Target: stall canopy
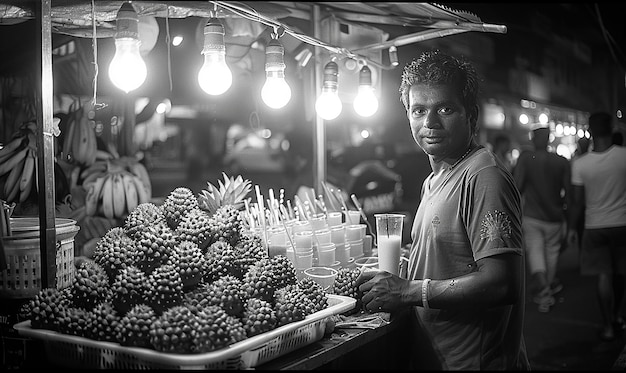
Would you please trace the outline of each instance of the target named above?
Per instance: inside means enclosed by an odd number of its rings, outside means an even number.
[[[505,33],[507,28],[502,25],[486,24],[475,14],[434,3],[390,2],[284,2],[280,1],[258,2],[188,1],[132,1],[139,16],[167,18],[172,19],[194,17],[208,18],[215,15],[221,18],[244,18],[268,25],[273,23],[284,26],[287,33],[309,33],[309,35],[302,35],[302,39],[313,37],[307,29],[313,20],[312,8],[319,7],[321,18],[331,17],[346,24],[356,24],[374,27],[397,37],[378,43],[359,46],[353,50],[342,50],[343,46],[336,46],[338,50],[347,54],[376,49],[381,49],[413,43],[429,39],[470,31]],[[95,18],[96,38],[112,38],[115,33],[117,12],[124,1],[52,0],[51,5],[51,25],[53,33],[82,37],[92,37],[94,28],[93,19]],[[35,17],[33,6],[34,1],[5,1],[0,1],[0,25],[15,24]],[[316,40],[306,39],[312,42]]]

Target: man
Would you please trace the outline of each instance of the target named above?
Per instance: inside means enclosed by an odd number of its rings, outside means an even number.
[[[555,303],[554,295],[563,288],[555,279],[562,239],[565,235],[565,211],[567,194],[570,188],[570,164],[567,159],[548,150],[550,139],[550,127],[539,127],[532,131],[531,138],[535,150],[524,151],[519,157],[514,173],[514,177],[523,199],[523,233],[529,272],[531,276],[531,291],[534,302],[538,304],[538,312],[548,312]]]
[[[501,134],[496,136],[494,141],[493,148],[494,154],[501,160],[508,171],[512,172],[513,168],[513,164],[511,158],[511,140],[508,135]]]
[[[612,144],[612,133],[611,116],[607,113],[599,112],[591,115],[589,119],[589,129],[592,139],[593,149],[573,161],[571,181],[572,187],[572,205],[569,221],[568,241],[570,245],[577,245],[579,238],[575,228],[575,223],[580,220],[584,212],[584,229],[581,240],[580,266],[581,274],[596,276],[598,298],[603,324],[600,336],[601,340],[611,340],[615,338],[615,333],[624,329],[621,306],[624,294],[624,274],[626,274],[626,192],[626,148]]]
[[[364,272],[359,279],[363,305],[369,310],[391,312],[407,308],[411,310],[415,353],[411,355],[413,369],[488,370],[529,369],[523,334],[525,270],[522,242],[520,196],[511,175],[491,151],[477,144],[475,138],[479,108],[477,101],[478,83],[476,71],[469,63],[436,51],[423,53],[420,58],[405,67],[400,88],[401,99],[406,109],[414,141],[428,154],[432,171],[422,185],[421,198],[411,232],[412,239],[407,280],[386,272]]]

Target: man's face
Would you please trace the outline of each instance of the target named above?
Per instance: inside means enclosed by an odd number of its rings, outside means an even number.
[[[409,91],[409,108],[407,113],[413,137],[417,144],[432,158],[436,161],[447,159],[455,160],[465,152],[473,136],[473,129],[458,92],[452,85],[436,85],[418,84],[411,87]]]

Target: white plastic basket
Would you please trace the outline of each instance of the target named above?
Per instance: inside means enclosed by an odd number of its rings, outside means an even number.
[[[355,307],[356,299],[340,295],[328,294],[328,307],[308,316],[303,320],[291,323],[212,352],[199,354],[178,354],[164,353],[149,349],[123,346],[117,343],[103,342],[75,336],[67,335],[48,330],[31,328],[29,320],[15,324],[14,327],[21,335],[43,341],[48,361],[61,366],[80,368],[113,369],[174,369],[197,370],[223,370],[252,368],[323,338],[327,317],[349,311]]]

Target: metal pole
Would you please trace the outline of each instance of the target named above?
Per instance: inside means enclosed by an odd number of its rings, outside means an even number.
[[[326,145],[325,122],[320,116],[315,113],[315,130],[314,147],[313,151],[314,155],[314,169],[313,186],[317,192],[322,191],[322,185],[326,178]],[[320,48],[316,46],[314,55],[315,65],[314,73],[315,91],[314,100],[320,95],[321,91],[324,61],[321,61],[322,54]],[[320,28],[321,18],[319,5],[312,5],[313,15],[312,20],[315,39],[320,39],[321,32]]]
[[[39,61],[40,70],[37,75],[40,90],[36,93],[37,146],[39,181],[39,194],[38,198],[39,206],[40,248],[42,289],[56,286],[56,232],[54,166],[53,111],[52,45],[51,22],[51,0],[43,0],[36,2],[35,9],[39,35],[41,35]]]

